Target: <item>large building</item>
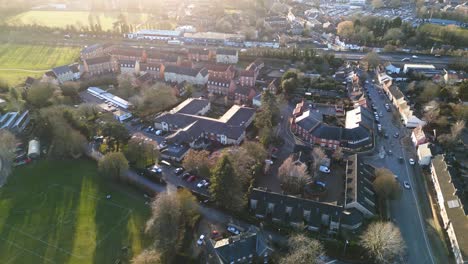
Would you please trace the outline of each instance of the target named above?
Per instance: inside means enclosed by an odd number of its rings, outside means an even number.
[[[232,64],[237,64],[238,62],[238,52],[237,50],[227,49],[218,49],[216,52],[216,61],[217,63]]]
[[[210,109],[210,102],[205,99],[198,99],[190,98],[185,101],[178,107],[170,111],[159,115],[155,120],[155,128],[167,131],[175,132],[166,139],[171,143],[188,144],[194,147],[201,141],[208,141],[217,142],[223,145],[238,145],[245,139],[245,130],[252,122],[254,118],[255,110],[251,108],[235,105],[230,108],[224,115],[217,119],[202,116]]]
[[[431,167],[431,171],[432,179],[436,193],[440,216],[442,217],[443,228],[446,232],[457,264],[463,264],[468,263],[468,213],[467,200],[463,190],[463,186],[452,176],[451,167],[447,164],[443,155],[438,155],[432,160]]]
[[[83,60],[83,72],[89,74],[87,75],[94,76],[104,74],[113,73],[118,71],[118,63],[116,59],[110,56],[105,56],[101,57],[96,57],[88,59]]]
[[[178,31],[168,30],[139,30],[138,32],[132,33],[127,34],[127,37],[131,39],[136,39],[157,40],[162,40],[166,41],[169,40],[176,39],[182,36],[182,32]]]
[[[208,80],[207,87],[208,92],[212,94],[217,94],[227,96],[233,93],[236,88],[236,85],[233,79],[222,78],[218,77],[213,77],[210,75]]]
[[[171,82],[180,83],[185,82],[196,85],[205,85],[208,81],[209,74],[207,68],[201,68],[197,69],[189,67],[177,66],[173,65],[169,65],[165,67],[164,78],[166,82]]]

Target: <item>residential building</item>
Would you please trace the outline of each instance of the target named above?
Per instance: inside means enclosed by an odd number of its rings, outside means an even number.
[[[364,218],[362,214],[354,208],[348,209],[343,208],[343,206],[319,202],[273,192],[262,189],[254,188],[251,192],[249,199],[249,204],[250,212],[258,218],[268,221],[290,225],[294,227],[303,228],[313,231],[325,230],[332,233],[338,232],[340,228],[351,230],[356,230],[361,226]]]
[[[137,73],[136,68],[137,61],[131,60],[118,60],[120,72],[123,74],[135,74]]]
[[[151,62],[145,63],[141,63],[140,61],[139,66],[140,70],[139,68],[140,73],[146,73],[150,74],[153,78],[161,80],[162,79],[164,79],[165,65],[161,63],[149,63]]]
[[[207,69],[210,76],[211,77],[229,79],[233,79],[235,76],[236,71],[234,66],[233,65],[225,64],[221,64],[207,63],[203,66]]]
[[[427,139],[422,126],[418,126],[412,130],[411,139],[415,147],[416,147],[427,142]]]
[[[115,49],[109,54],[113,57],[118,60],[137,61],[144,61],[145,55],[146,53],[144,49],[131,47],[120,47]]]
[[[75,76],[73,70],[67,65],[63,65],[65,66],[56,67],[52,69],[52,71],[55,75],[59,83],[63,83],[68,81],[72,81],[75,80]]]
[[[187,67],[169,65],[165,67],[164,76],[165,82],[171,82],[180,83],[185,82],[196,85],[205,85],[208,81],[209,74],[207,68],[199,68],[199,69]]]
[[[443,155],[436,155],[432,161],[431,166],[431,174],[437,199],[437,203],[439,208],[439,212],[442,219],[443,228],[447,234],[455,260],[455,263],[460,264],[468,263],[468,219],[467,215],[468,213],[467,200],[463,192],[463,187],[453,178],[453,174]]]
[[[87,75],[94,76],[104,74],[117,72],[118,70],[118,65],[117,60],[113,58],[110,56],[104,56],[102,57],[97,57],[83,60],[83,69],[84,73],[89,74]]]
[[[248,103],[246,104],[251,104],[253,98],[255,97],[256,93],[255,89],[252,87],[241,86],[237,86],[233,93],[234,95],[234,100],[239,103],[241,104]]]
[[[359,158],[357,154],[355,154],[348,157],[346,161],[345,190],[345,198],[344,209],[355,209],[362,213],[367,218],[373,217],[376,213],[376,208],[377,198],[373,186],[373,182],[375,178],[375,168],[370,165],[363,162],[361,158]]]
[[[277,94],[279,90],[280,86],[280,79],[278,78],[276,78],[272,80],[268,85],[267,90],[268,90],[273,94]]]
[[[215,263],[223,264],[240,263],[267,263],[269,258],[273,252],[273,249],[269,247],[263,235],[259,231],[252,229],[239,235],[233,236],[216,241],[210,239],[208,245],[209,247],[213,248],[215,255]]]
[[[256,74],[254,70],[242,70],[239,75],[239,84],[242,86],[255,86],[256,80]]]
[[[212,94],[217,94],[227,96],[233,93],[236,89],[236,85],[233,79],[228,79],[217,77],[213,77],[210,75],[208,79],[207,86],[207,91]]]
[[[414,128],[419,126],[423,126],[427,123],[415,116],[404,96],[400,89],[396,86],[391,86],[386,89],[384,88],[385,92],[392,103],[396,108],[400,114],[401,120],[407,128]]]
[[[214,52],[212,50],[208,49],[201,49],[195,48],[197,49],[189,49],[188,54],[188,56],[189,60],[194,61],[207,61],[211,60],[214,56]]]
[[[210,105],[208,100],[204,99],[187,99],[188,102],[183,102],[184,106],[180,110],[178,107],[168,112],[163,113],[155,119],[155,128],[167,131],[176,132],[167,138],[168,141],[180,144],[187,144],[194,148],[199,141],[205,141],[216,142],[223,145],[239,145],[245,137],[245,129],[253,122],[255,111],[254,109],[237,105],[232,106],[224,115],[217,119],[201,116],[205,113],[205,109]]]
[[[216,54],[216,61],[217,63],[232,64],[237,64],[238,62],[238,52],[237,50],[225,49],[217,49]]]
[[[110,52],[116,48],[116,46],[112,44],[108,43],[104,44],[96,44],[88,46],[81,50],[80,55],[81,59],[84,60],[97,57],[101,57],[109,54],[109,52]]]
[[[81,74],[80,65],[78,63],[74,63],[74,64],[69,65],[70,68],[73,73],[73,76],[74,80],[79,80],[81,78]]]
[[[390,64],[386,66],[385,69],[388,72],[392,74],[399,74],[401,70],[400,67],[397,67],[391,64]]]
[[[424,143],[426,144],[422,144],[417,147],[418,163],[421,165],[429,165],[431,161],[432,155],[431,149],[429,147],[429,143]]]

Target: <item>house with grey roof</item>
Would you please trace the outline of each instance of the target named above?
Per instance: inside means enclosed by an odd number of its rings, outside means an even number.
[[[204,99],[195,99],[191,98],[186,100],[177,107],[168,112],[163,113],[155,118],[155,128],[160,130],[175,132],[166,138],[170,143],[185,144],[195,147],[196,142],[200,140],[214,141],[224,145],[239,145],[245,137],[245,129],[253,122],[255,111],[254,109],[237,105],[232,106],[224,115],[217,119],[203,116],[210,108],[210,104],[208,100]]]
[[[268,246],[266,240],[262,234],[253,228],[244,233],[217,241],[211,240],[208,246],[212,248],[215,253],[215,263],[223,264],[240,263],[266,263],[273,252],[272,248]]]
[[[205,85],[208,81],[209,74],[207,68],[195,68],[187,67],[172,65],[166,65],[164,73],[164,78],[166,82],[179,83],[185,82],[196,85]]]
[[[59,83],[63,83],[69,81],[73,81],[75,78],[74,73],[70,66],[66,65],[62,66],[61,66],[53,68],[52,71],[55,75]]]

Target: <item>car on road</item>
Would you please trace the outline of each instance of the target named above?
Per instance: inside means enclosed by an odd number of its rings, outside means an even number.
[[[395,138],[399,138],[399,133],[397,132],[392,136]]]
[[[402,62],[409,61],[410,61],[410,58],[406,57],[401,60]]]
[[[174,172],[176,175],[182,174],[181,173],[185,170],[181,167],[179,167],[175,169]]]
[[[200,235],[199,239],[197,241],[197,245],[200,246],[203,244],[205,237],[205,235],[201,234],[203,235]]]
[[[437,57],[441,57],[441,55],[440,54],[436,54],[433,56]]]
[[[155,165],[149,170],[155,173],[162,173],[162,170],[159,166]]]
[[[379,114],[380,117],[383,117],[383,113],[381,111]]]
[[[383,125],[379,124],[377,126],[379,132],[383,131],[382,130],[382,126]]]
[[[160,149],[163,149],[167,147],[167,143],[168,142],[164,141],[160,143],[159,146]]]
[[[403,157],[400,156],[398,159],[400,163],[403,163],[404,160]]]
[[[416,55],[412,55],[412,58],[418,58],[418,56]]]
[[[388,155],[392,155],[393,154],[392,150],[389,150],[387,151]]]
[[[409,164],[411,165],[415,165],[415,160],[411,158],[409,160]]]
[[[207,180],[204,180],[200,181],[197,185],[198,188],[201,188],[209,186],[209,182]]]
[[[407,189],[411,189],[411,187],[408,181],[404,181],[404,187]]]
[[[235,235],[239,235],[240,233],[240,229],[239,231],[236,227],[232,226],[228,226],[227,229],[229,232]]]
[[[322,165],[322,166],[319,167],[319,171],[320,171],[324,173],[330,173],[330,169],[327,167]]]
[[[186,179],[190,176],[192,175],[188,172],[185,173],[181,175],[183,176],[181,178],[185,180]]]

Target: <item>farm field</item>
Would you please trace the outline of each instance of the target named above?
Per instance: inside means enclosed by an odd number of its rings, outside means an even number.
[[[42,76],[44,72],[54,67],[72,63],[79,57],[80,48],[72,47],[46,46],[38,45],[0,44],[0,79],[4,79],[11,85],[15,85],[24,82],[27,76],[36,77]]]
[[[98,175],[95,162],[83,158],[82,160],[38,161],[16,169],[6,185],[0,189],[0,263],[118,263],[127,263],[133,254],[138,254],[149,242],[143,237],[142,230],[151,210],[145,204],[145,199],[142,194],[132,189],[114,183]],[[111,195],[111,199],[106,199],[106,195]]]
[[[16,15],[7,19],[7,23],[11,25],[34,25],[32,24],[56,28],[65,28],[68,26],[74,26],[76,29],[80,29],[84,27],[88,27],[92,23],[93,25],[100,24],[103,30],[112,30],[114,22],[118,22],[121,15],[124,15],[129,24],[136,25],[141,24],[146,22],[148,18],[148,14],[140,13],[103,12],[73,11],[28,11]]]

